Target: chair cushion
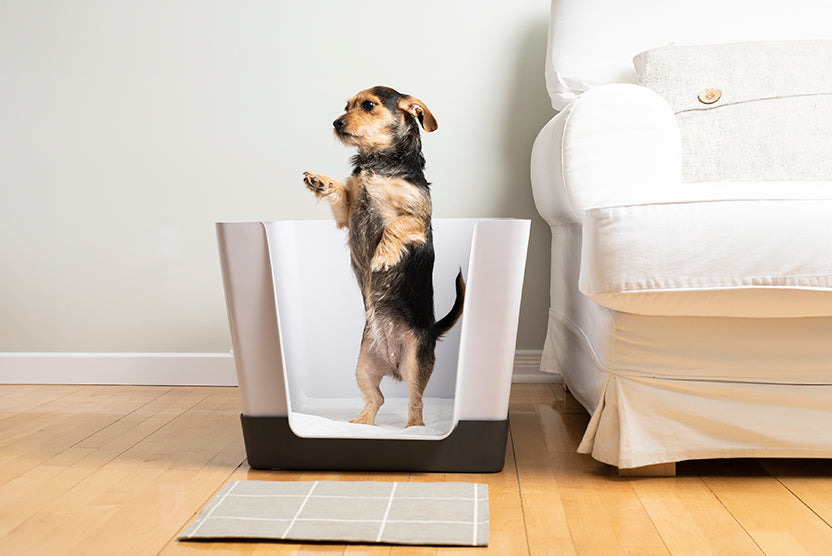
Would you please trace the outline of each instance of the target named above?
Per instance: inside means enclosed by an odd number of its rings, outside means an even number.
[[[791,199],[777,198],[684,201],[594,208],[585,212],[579,290],[600,305],[623,312],[651,315],[750,317],[799,317],[832,316],[832,229],[829,225],[832,212],[832,199]]]
[[[832,143],[832,40],[740,43],[696,46],[668,46],[647,51],[634,58],[637,82],[652,89],[663,96],[677,116],[682,144],[682,181],[687,183],[724,180],[764,181],[769,180],[811,180],[832,179],[832,158],[829,154]]]

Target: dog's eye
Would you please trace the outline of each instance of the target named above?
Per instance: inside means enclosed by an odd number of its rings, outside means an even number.
[[[362,109],[367,112],[371,112],[376,105],[374,102],[370,101],[363,101],[361,105]]]

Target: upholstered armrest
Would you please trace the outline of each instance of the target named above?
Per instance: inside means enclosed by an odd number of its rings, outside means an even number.
[[[662,192],[680,183],[680,141],[676,118],[665,101],[650,89],[631,84],[615,84],[596,87],[581,95],[553,118],[541,131],[534,144],[531,165],[531,176],[535,203],[540,214],[553,226],[582,223],[585,210],[593,207],[632,203],[649,202]]]

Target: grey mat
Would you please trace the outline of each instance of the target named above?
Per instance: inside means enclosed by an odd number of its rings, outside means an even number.
[[[228,483],[205,507],[196,520],[180,535],[179,540],[240,539],[271,539],[383,543],[394,544],[484,546],[488,544],[489,528],[489,511],[487,485],[470,483],[435,483],[322,481],[294,482],[266,481],[238,481]]]

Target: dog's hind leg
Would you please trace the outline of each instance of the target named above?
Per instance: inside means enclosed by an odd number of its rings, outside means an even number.
[[[356,370],[356,376],[357,382],[366,402],[365,406],[357,416],[350,420],[351,423],[374,425],[375,416],[383,403],[384,398],[379,386],[382,378],[386,374],[380,366],[381,362],[374,356],[370,347],[370,342],[365,339],[362,343]]]
[[[408,417],[405,427],[418,426],[424,426],[423,415],[423,394],[433,370],[435,359],[432,347],[423,345],[414,338],[405,351],[399,369],[401,375],[407,383],[409,395],[408,412]]]

